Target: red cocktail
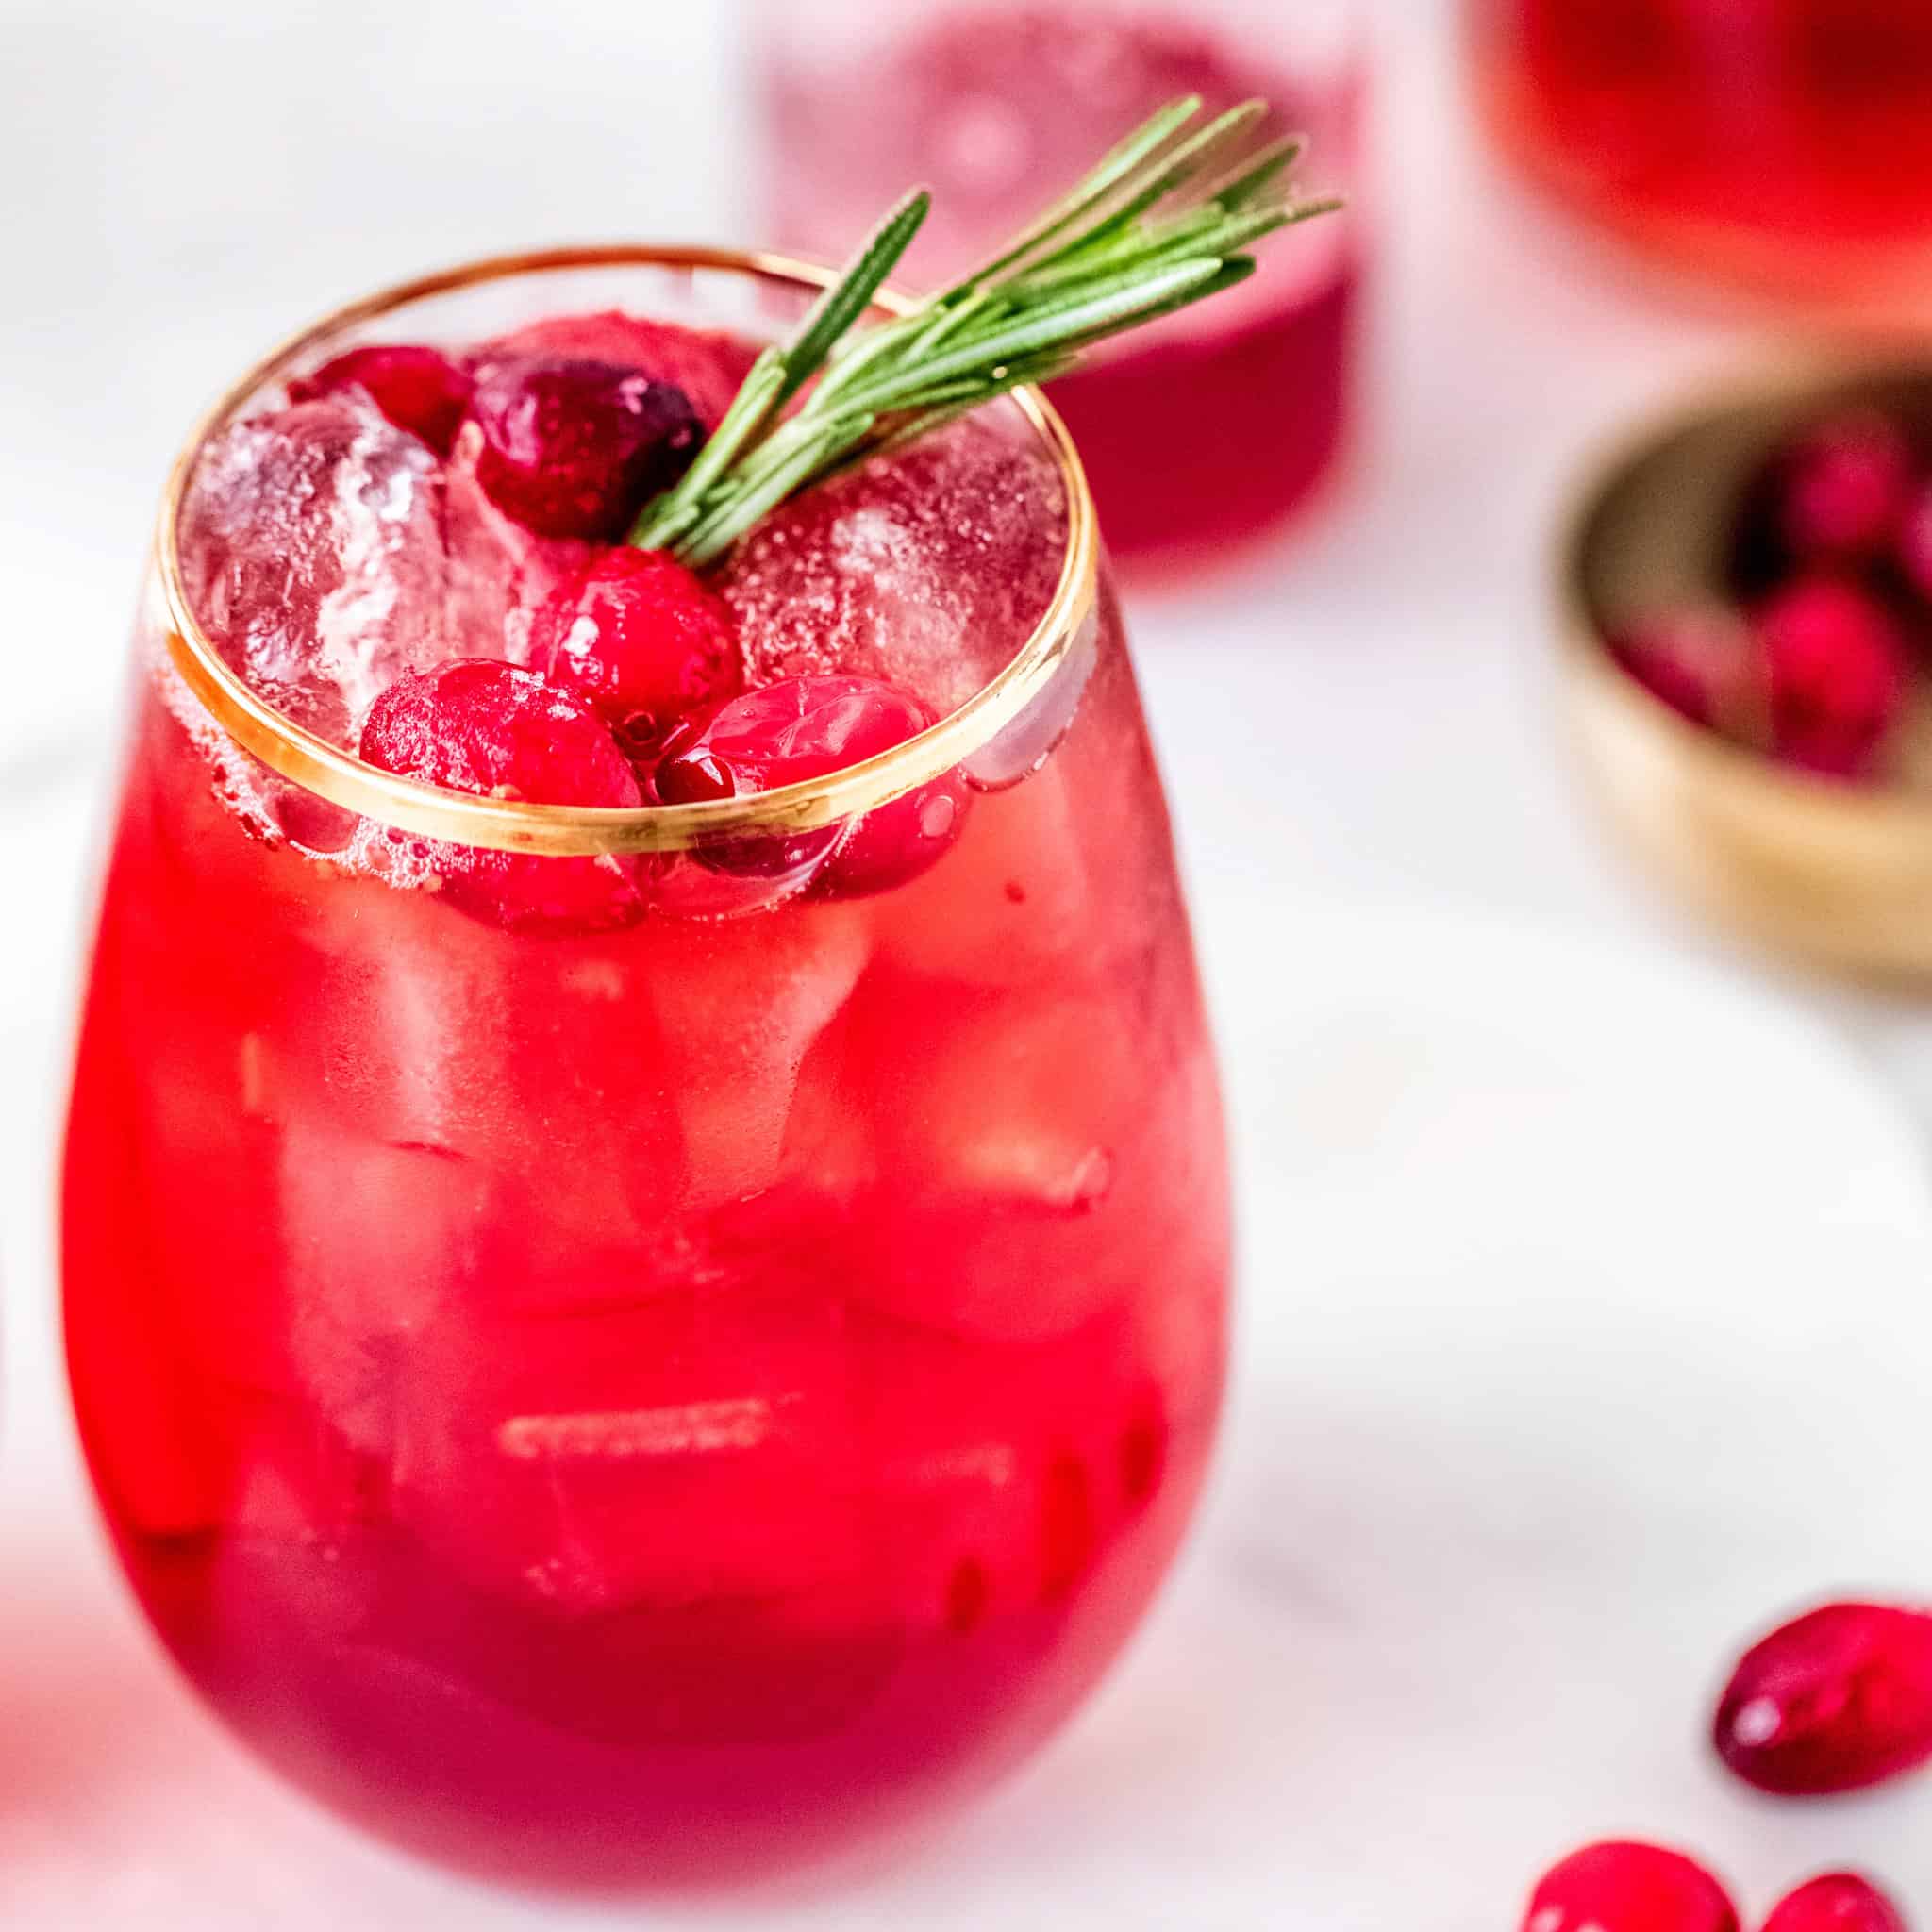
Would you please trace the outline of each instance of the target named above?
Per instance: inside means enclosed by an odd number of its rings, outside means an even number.
[[[1466,0],[1477,96],[1494,134],[1526,173],[1648,253],[1699,275],[1736,283],[1798,305],[1923,319],[1932,302],[1932,13],[1918,0]]]
[[[1363,80],[1348,8],[1322,0],[1274,15],[1228,0],[1205,8],[1085,0],[1047,7],[970,0],[935,8],[903,0],[824,10],[768,0],[757,31],[767,126],[767,195],[779,239],[820,253],[854,245],[885,192],[911,179],[933,186],[937,211],[907,262],[914,284],[934,285],[972,265],[1050,193],[1066,188],[1103,148],[1163,100],[1192,92],[1217,110],[1255,95],[1271,99],[1277,125],[1309,137],[1307,181],[1316,190],[1346,190],[1355,179]],[[1348,421],[1361,263],[1359,222],[1350,215],[1300,233],[1270,255],[1250,287],[1114,346],[1052,390],[1091,475],[1109,547],[1137,576],[1180,574],[1275,528],[1311,497],[1338,459]]]
[[[1217,1089],[1161,795],[1079,471],[1048,414],[1008,402],[797,498],[745,541],[678,608],[685,695],[641,707],[635,663],[587,670],[618,631],[557,622],[602,556],[546,522],[490,410],[509,369],[522,408],[560,366],[619,372],[613,394],[670,438],[714,424],[750,358],[702,326],[796,299],[775,277],[636,253],[489,267],[350,311],[268,364],[231,396],[178,474],[140,631],[134,737],[87,1001],[66,1158],[66,1281],[71,1374],[89,1460],[121,1554],[150,1617],[202,1693],[275,1764],[377,1831],[458,1864],[524,1881],[594,1887],[732,1878],[941,1810],[1037,1743],[1107,1667],[1169,1563],[1201,1480],[1222,1388],[1228,1226]],[[527,757],[533,691],[561,805],[490,775]],[[476,348],[415,364],[336,364],[370,334]],[[409,762],[423,718],[445,768]],[[503,335],[512,316],[583,309]]]

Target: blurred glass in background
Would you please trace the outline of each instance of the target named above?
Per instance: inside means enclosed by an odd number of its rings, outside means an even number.
[[[1469,50],[1479,108],[1492,134],[1524,174],[1648,255],[1697,275],[1843,320],[1922,321],[1932,315],[1932,5],[1926,0],[1464,0]]]
[[[23,772],[57,776],[91,745],[98,757],[123,680],[130,558],[152,529],[156,485],[194,417],[242,362],[350,292],[468,257],[571,236],[748,240],[746,147],[726,0],[660,8],[586,0],[537,10],[509,0],[330,0],[325,7],[270,0],[239,11],[225,0],[0,0],[0,251],[10,268],[0,321],[0,572],[16,634],[40,645],[13,653],[0,734],[0,791]]]
[[[1215,109],[1261,94],[1274,102],[1279,130],[1306,133],[1311,146],[1297,176],[1307,192],[1353,190],[1357,175],[1365,76],[1359,20],[1344,0],[1266,6],[1250,0],[1084,0],[1044,6],[1022,0],[852,0],[806,9],[791,0],[754,0],[754,55],[762,113],[766,227],[782,244],[835,258],[854,247],[895,196],[917,182],[932,188],[936,208],[906,270],[915,286],[967,270],[1091,165],[1092,158],[1169,98],[1196,92]],[[1148,331],[1053,389],[1085,457],[1111,548],[1139,578],[1181,573],[1276,527],[1312,496],[1333,469],[1347,428],[1365,225],[1357,212],[1314,224],[1277,242],[1247,288]]]

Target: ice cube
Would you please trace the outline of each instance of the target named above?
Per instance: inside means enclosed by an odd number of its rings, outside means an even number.
[[[881,909],[879,946],[882,956],[913,971],[988,990],[1079,981],[1100,965],[1115,923],[1110,909],[1120,887],[1119,868],[1096,869],[1082,842],[1081,801],[1071,795],[1058,759],[1014,789],[979,798],[962,838],[932,872],[900,889]]]
[[[1172,1188],[1153,1168],[1165,1078],[1123,991],[1024,1005],[1009,999],[961,1013],[933,1011],[852,1042],[851,1106],[874,1120],[885,1185],[864,1205],[880,1261],[854,1289],[873,1308],[982,1339],[1027,1341],[1070,1334],[1101,1311],[1124,1306],[1162,1267]]]
[[[870,957],[870,928],[861,906],[831,903],[796,909],[782,919],[753,918],[677,926],[678,957],[674,969],[651,978],[646,994],[657,1015],[670,1097],[683,1126],[689,1205],[714,1205],[743,1197],[769,1186],[776,1175],[798,1077],[807,1054],[850,996]]]
[[[893,962],[989,989],[1110,982],[1151,950],[1171,949],[1172,933],[1183,924],[1165,804],[1116,617],[1108,599],[1098,654],[1067,731],[1030,776],[980,796],[960,840],[930,874],[895,892],[881,924],[880,951]]]
[[[445,1147],[383,1144],[321,1121],[296,1121],[286,1131],[280,1179],[280,1219],[288,1244],[288,1349],[304,1399],[319,1420],[361,1454],[385,1457],[392,1452],[395,1363],[418,1340],[446,1300],[470,1289],[482,1228],[492,1204],[489,1177],[478,1164]]]
[[[1136,1074],[1138,1043],[1126,1012],[1093,1002],[1053,1002],[940,1027],[949,1049],[934,1058],[924,1084],[926,1105],[908,1128],[920,1148],[920,1174],[954,1191],[1001,1197],[1071,1214],[1089,1213],[1105,1199],[1113,1166],[1112,1147],[1149,1098]]]
[[[226,1501],[223,1525],[233,1535],[318,1546],[325,1560],[348,1537],[380,1520],[385,1511],[391,1451],[387,1440],[374,1450],[351,1442],[303,1400],[263,1396],[248,1408],[245,1433],[234,1460],[232,1491]]]
[[[536,612],[560,582],[582,564],[593,546],[576,540],[541,538],[504,515],[476,480],[475,462],[481,441],[473,432],[460,438],[446,475],[443,528],[447,553],[444,614],[445,656],[506,657],[517,663],[526,662],[529,628]]]
[[[738,546],[721,573],[719,587],[738,615],[758,679],[835,671],[878,677],[920,697],[943,716],[982,687],[1017,653],[1050,602],[1065,553],[1066,496],[1055,464],[1017,422],[995,413],[974,418],[805,493],[772,515]]]
[[[869,1465],[876,1470],[881,1503],[874,1545],[901,1615],[969,1637],[986,1620],[1058,1601],[1078,1580],[1093,1552],[1099,1514],[1111,1512],[1108,1478],[1126,1406],[1119,1328],[1090,1329],[1062,1340],[1016,1345],[971,1341],[908,1324],[860,1322],[856,1338],[872,1399],[867,1413]]]
[[[393,427],[359,396],[345,392],[231,424],[202,453],[184,508],[181,553],[191,602],[230,664],[290,718],[341,745],[352,743],[356,723],[374,697],[395,675],[447,654],[441,475],[434,457],[418,440]]]
[[[653,1272],[637,1254],[607,1256],[608,1279],[600,1292],[583,1277],[520,1283],[513,1307],[485,1298],[445,1307],[398,1366],[403,1443],[396,1469],[397,1509],[410,1527],[475,1586],[570,1613],[608,1612],[645,1603],[664,1607],[724,1599],[774,1599],[838,1587],[858,1568],[853,1401],[841,1303],[831,1291],[772,1282],[758,1254],[738,1255],[722,1281],[716,1256],[693,1250],[682,1280]]]

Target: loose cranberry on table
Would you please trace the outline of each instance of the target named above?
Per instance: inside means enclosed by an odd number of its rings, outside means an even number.
[[[417,437],[440,455],[448,456],[475,389],[472,376],[439,350],[419,344],[375,344],[350,350],[289,385],[290,401],[297,404],[356,386],[362,389],[391,424]]]
[[[1580,1849],[1552,1869],[1536,1888],[1522,1922],[1521,1932],[1741,1932],[1738,1914],[1720,1881],[1686,1856],[1656,1845],[1632,1841],[1608,1841]]]
[[[672,738],[654,779],[658,797],[671,804],[740,797],[826,775],[897,747],[934,722],[921,702],[877,679],[841,674],[788,677],[740,696]],[[954,771],[872,812],[860,820],[814,882],[817,891],[854,896],[903,882],[927,868],[952,842],[962,825],[969,796],[962,776]],[[757,873],[791,871],[838,841],[838,827],[791,839],[747,841],[705,857],[726,869]]]
[[[1789,1895],[1766,1920],[1762,1932],[1910,1932],[1903,1913],[1884,1893],[1863,1877],[1851,1874],[1833,1874],[1814,1879]]]
[[[599,551],[560,584],[535,617],[530,641],[530,664],[547,677],[578,692],[597,708],[633,756],[642,756],[686,714],[735,696],[744,680],[736,625],[728,609],[691,571],[667,554],[625,546]]]
[[[1910,673],[1908,644],[1899,625],[1874,596],[1848,581],[1831,575],[1803,578],[1772,597],[1757,615],[1756,631],[1764,664],[1770,753],[1778,759],[1826,776],[1856,777],[1870,772],[1888,734],[1903,712]]]
[[[531,672],[492,660],[470,659],[398,678],[378,696],[363,727],[359,754],[369,764],[430,784],[481,795],[558,805],[631,808],[643,802],[636,775],[602,720],[581,697]],[[611,858],[551,858],[439,843],[431,848],[442,892],[464,910],[508,928],[528,931],[595,931],[626,924],[642,910],[631,861]]]
[[[649,497],[675,483],[696,454],[705,435],[699,418],[682,390],[629,367],[579,358],[530,358],[493,364],[480,376],[471,400],[470,420],[481,430],[476,479],[500,510],[537,535],[610,541],[623,536]]]
[[[1841,1602],[1812,1611],[1777,1630],[1745,1654],[1721,1698],[1714,1724],[1715,1748],[1735,1774],[1765,1791],[1787,1796],[1824,1796],[1875,1785],[1932,1762],[1932,1614],[1904,1608]]]

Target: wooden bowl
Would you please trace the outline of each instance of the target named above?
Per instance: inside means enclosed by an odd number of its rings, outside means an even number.
[[[1783,767],[1687,722],[1624,672],[1610,657],[1606,641],[1633,621],[1686,601],[1725,596],[1725,556],[1740,492],[1764,458],[1790,431],[1834,408],[1874,405],[1932,425],[1932,365],[1846,366],[1787,368],[1672,412],[1602,468],[1565,533],[1560,567],[1564,603],[1561,699],[1587,785],[1636,862],[1702,917],[1787,958],[1871,980],[1932,986],[1932,702],[1918,689],[1883,778],[1861,784],[1836,782]]]

